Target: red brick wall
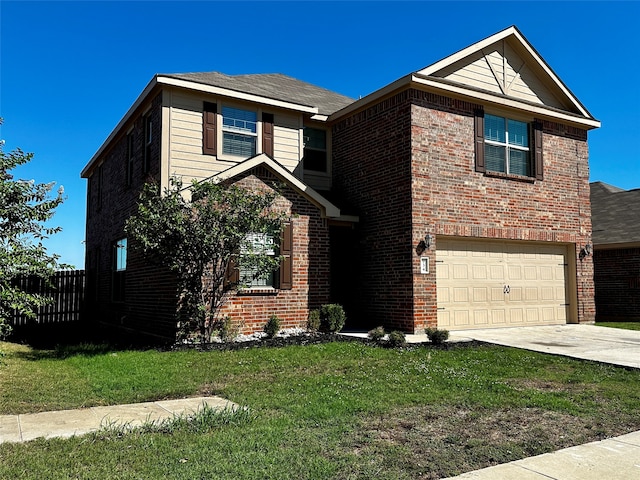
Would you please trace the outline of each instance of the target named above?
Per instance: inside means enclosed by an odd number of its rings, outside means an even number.
[[[125,302],[113,302],[112,294],[113,242],[126,236],[124,230],[125,221],[135,210],[140,190],[147,179],[160,179],[160,168],[161,94],[159,94],[134,117],[130,124],[124,127],[120,136],[115,139],[99,160],[101,167],[96,168],[88,180],[90,184],[87,205],[86,256],[85,266],[87,273],[87,320],[92,323],[137,331],[131,338],[141,337],[174,339],[175,333],[174,314],[175,310],[175,283],[172,275],[152,265],[138,254],[129,239],[126,279]],[[148,112],[152,117],[154,129],[150,170],[148,174],[143,174],[144,140],[144,122],[141,114],[148,106],[152,107]],[[131,185],[127,185],[127,139],[125,134],[131,127],[134,138],[134,167]],[[98,188],[100,169],[102,178],[102,188]]]
[[[424,92],[412,91],[413,208],[414,212],[413,239],[415,245],[428,231],[436,236],[436,246],[429,251],[431,275],[419,275],[419,259],[413,260],[416,327],[421,330],[425,324],[436,325],[435,276],[435,251],[437,247],[437,235],[551,242],[574,244],[577,268],[578,320],[582,322],[593,322],[595,311],[593,296],[593,266],[591,257],[579,258],[580,248],[590,241],[591,231],[587,135],[586,131],[547,121],[543,122],[544,181],[532,181],[488,175],[476,172],[474,166],[474,131],[473,112],[477,105]]]
[[[271,289],[266,291],[259,289],[242,292],[232,293],[220,313],[224,316],[229,315],[233,322],[241,327],[241,333],[251,333],[261,331],[271,315],[277,315],[281,320],[281,328],[306,328],[309,310],[318,308],[329,301],[329,231],[326,220],[322,219],[317,207],[286,185],[279,185],[280,197],[276,200],[275,209],[288,215],[291,220],[293,228],[293,285],[291,290],[281,290]],[[254,169],[235,181],[238,185],[252,189],[268,190],[278,181],[265,167]]]
[[[411,227],[412,222],[411,205],[411,145],[410,104],[406,96],[400,94],[342,120],[334,126],[332,131],[333,177],[334,191],[355,208],[361,220],[357,226],[358,274],[352,280],[353,295],[357,296],[359,301],[354,311],[348,312],[351,317],[359,317],[357,323],[374,326],[383,325],[389,328],[412,330],[413,321]]]
[[[438,235],[552,242],[572,244],[576,257],[578,318],[580,322],[593,322],[595,311],[593,296],[593,268],[591,256],[579,260],[579,249],[589,241],[591,232],[586,131],[551,122],[545,121],[543,147],[545,167],[543,181],[524,180],[474,172],[474,110],[478,105],[416,90],[407,90],[336,123],[333,130],[333,164],[336,190],[360,211],[361,276],[356,280],[362,291],[361,311],[368,317],[370,326],[381,324],[416,332],[437,322],[436,273],[435,255]],[[424,254],[430,258],[430,275],[420,275],[420,257],[415,248],[428,232],[435,237],[435,245]]]
[[[640,321],[640,248],[626,248],[628,249],[595,250],[593,257],[595,269],[595,287],[596,321]]]

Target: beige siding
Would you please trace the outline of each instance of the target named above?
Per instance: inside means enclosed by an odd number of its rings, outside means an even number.
[[[274,155],[276,160],[292,172],[296,169],[302,157],[302,148],[300,141],[301,118],[296,115],[274,114]]]
[[[213,156],[202,154],[202,111],[204,98],[197,95],[182,92],[172,91],[170,105],[170,150],[168,170],[169,175],[181,177],[185,183],[189,182],[193,179],[204,179],[222,171],[236,164],[233,160],[220,159]],[[289,170],[293,172],[298,165],[302,156],[302,147],[300,143],[302,119],[297,114],[275,113],[274,118],[274,153],[275,159]],[[206,101],[213,101],[210,97]],[[259,113],[262,111],[256,107]]]
[[[560,108],[564,107],[544,84],[540,81],[533,71],[526,65],[522,59],[507,43],[499,42],[452,65],[439,71],[435,75],[449,80],[495,93],[504,94],[530,102]]]

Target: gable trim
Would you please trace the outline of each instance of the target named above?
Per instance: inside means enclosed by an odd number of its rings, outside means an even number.
[[[559,110],[555,108],[531,103],[521,100],[505,97],[486,91],[451,84],[444,80],[431,77],[427,78],[415,73],[410,80],[417,85],[451,93],[462,97],[469,98],[522,111],[526,111],[549,119],[562,120],[568,123],[585,127],[591,129],[601,127],[601,122],[591,117],[587,118]]]
[[[334,218],[347,218],[341,216],[339,208],[334,205],[312,188],[302,182],[284,167],[267,155],[265,154],[259,154],[227,169],[209,178],[217,182],[228,180],[259,166],[264,166],[282,180],[291,186],[300,194],[320,209],[323,217]],[[357,217],[349,217],[349,221],[357,221]]]
[[[501,40],[504,40],[510,37],[514,37],[552,81],[557,88],[561,91],[567,100],[586,118],[593,119],[593,117],[577,98],[560,79],[546,62],[524,36],[515,26],[511,26],[497,33],[469,46],[447,57],[416,72],[422,76],[431,76],[435,73],[469,56],[479,52],[482,53],[483,49]]]

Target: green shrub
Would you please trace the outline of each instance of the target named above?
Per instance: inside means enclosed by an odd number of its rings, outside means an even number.
[[[405,345],[406,343],[406,337],[404,333],[400,331],[391,331],[393,332],[389,333],[388,340],[388,344],[392,347],[400,347]]]
[[[273,338],[277,334],[280,329],[281,320],[274,314],[270,316],[270,317],[264,327],[264,331],[268,338]]]
[[[320,330],[324,332],[335,333],[341,331],[344,326],[346,319],[346,315],[342,306],[338,304],[326,304],[321,306],[319,311],[320,319]]]
[[[444,329],[441,330],[433,327],[428,327],[424,329],[428,338],[433,344],[438,345],[445,343],[449,337],[449,331]]]
[[[383,326],[378,326],[368,332],[368,338],[374,341],[378,342],[382,340],[385,335],[385,331]]]
[[[317,310],[311,310],[309,313],[308,321],[307,326],[308,330],[313,331],[318,331],[320,328],[320,311],[316,309]]]
[[[226,342],[231,341],[239,335],[240,330],[241,326],[238,324],[234,324],[234,323],[230,316],[226,316],[216,321],[212,330],[212,337],[219,337],[222,341]]]

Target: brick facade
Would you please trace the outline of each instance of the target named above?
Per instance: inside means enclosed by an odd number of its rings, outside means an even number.
[[[548,121],[543,122],[544,181],[475,172],[474,164],[474,110],[482,106],[422,91],[407,89],[338,123],[333,129],[334,183],[345,198],[359,209],[362,271],[357,283],[361,286],[362,311],[373,321],[369,325],[383,324],[391,328],[418,331],[437,322],[436,269],[435,257],[438,235],[490,239],[569,243],[576,259],[577,314],[579,322],[593,322],[595,313],[592,257],[579,257],[580,248],[589,242],[591,233],[586,131]],[[420,256],[415,249],[428,232],[435,237],[435,246],[421,254],[428,256],[432,267],[428,275],[420,274]]]
[[[615,249],[596,249],[593,256],[595,268],[596,321],[640,321],[640,247],[635,248]]]
[[[318,308],[329,301],[329,230],[326,220],[322,218],[319,209],[290,187],[285,185],[279,185],[278,190],[280,194],[273,208],[289,217],[293,228],[293,284],[291,290],[267,289],[258,289],[234,292],[230,296],[219,313],[223,316],[229,316],[240,328],[241,333],[251,333],[262,330],[270,316],[276,314],[281,320],[281,328],[306,328],[309,310]],[[278,181],[265,167],[258,167],[233,180],[236,184],[252,190],[271,190]]]
[[[86,247],[87,294],[86,298],[89,321],[104,326],[134,331],[149,338],[173,338],[175,327],[174,317],[176,296],[174,279],[171,274],[151,264],[135,251],[134,245],[129,240],[125,278],[126,285],[124,301],[113,301],[114,242],[125,237],[124,228],[126,219],[135,211],[141,187],[148,180],[160,181],[160,143],[162,95],[158,93],[148,105],[142,106],[140,112],[112,143],[111,148],[102,155],[101,161],[88,180]],[[151,116],[154,130],[148,173],[143,172],[145,129],[143,112]],[[127,184],[127,131],[133,136],[133,173],[130,184]]]

